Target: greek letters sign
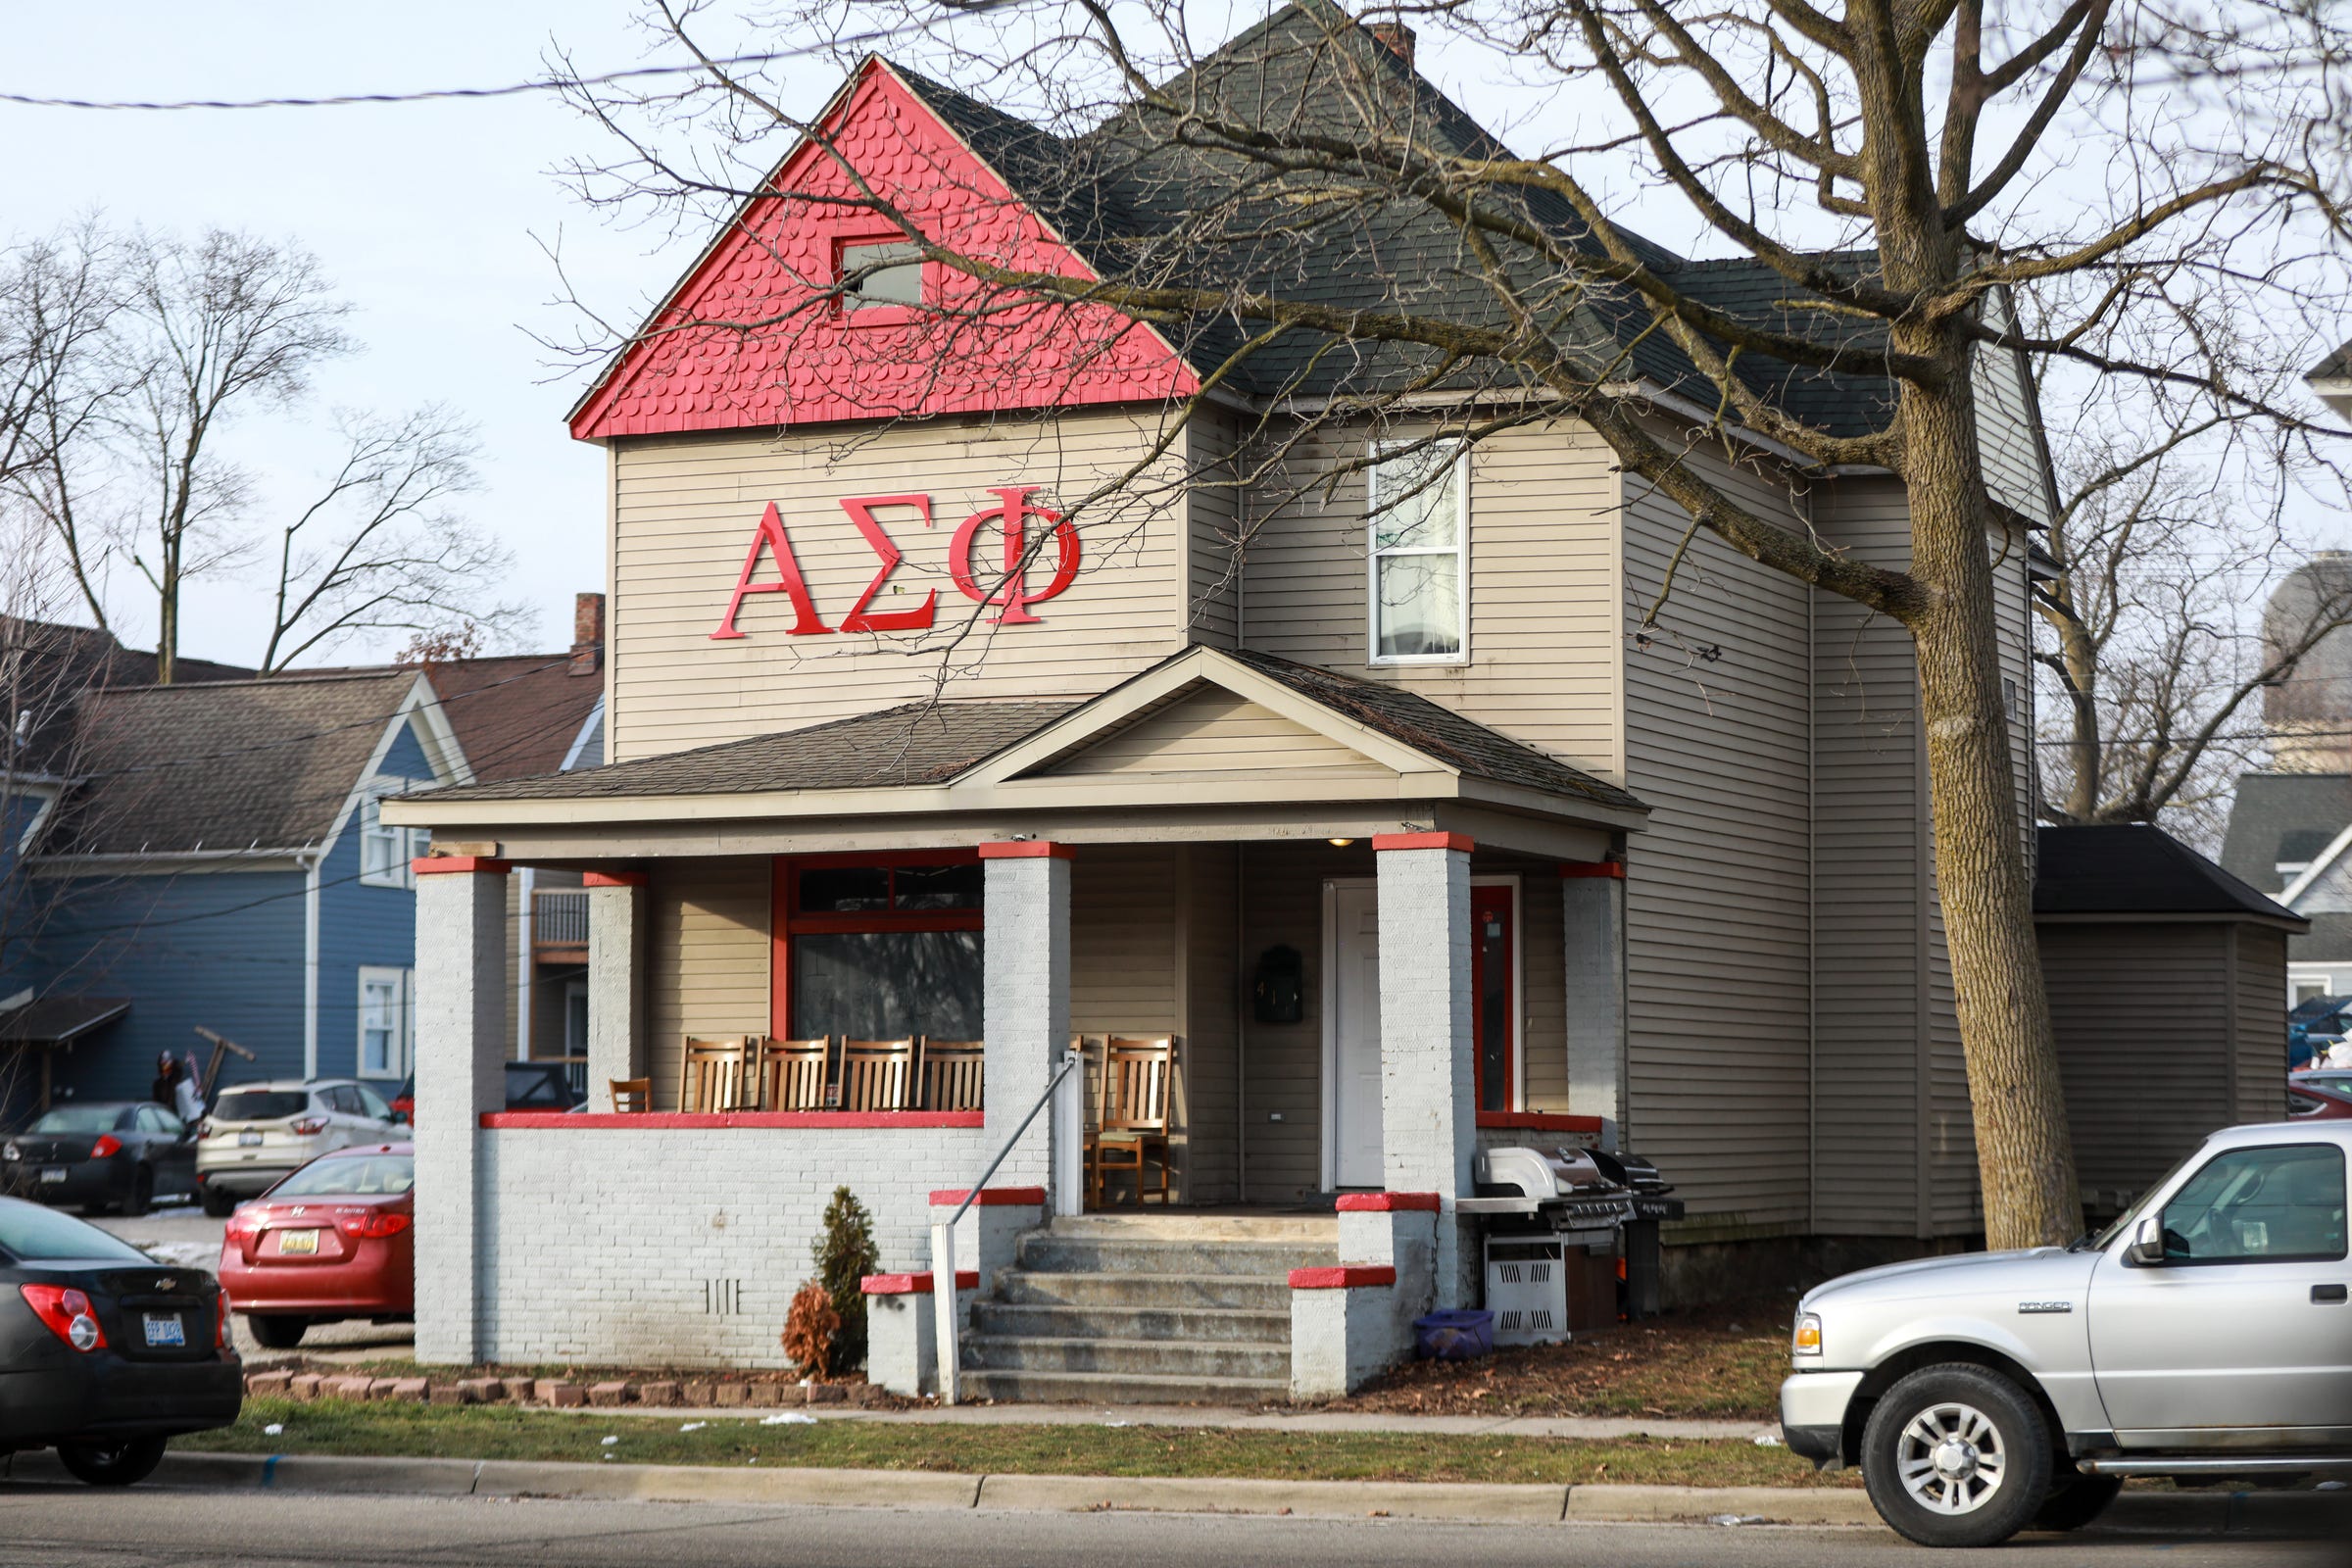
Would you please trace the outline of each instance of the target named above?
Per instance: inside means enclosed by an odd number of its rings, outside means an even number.
[[[801,569],[778,507],[769,502],[756,526],[738,577],[712,641],[747,637],[736,622],[745,599],[756,594],[787,595],[795,615],[787,636],[927,630],[936,623],[938,589],[930,589],[914,607],[876,612],[871,606],[905,557],[877,513],[886,509],[912,510],[924,529],[935,526],[931,497],[924,493],[840,498],[839,505],[878,563],[876,571],[837,625],[827,623]],[[1033,609],[1061,595],[1076,577],[1082,555],[1077,527],[1058,513],[1030,502],[1035,484],[992,488],[997,503],[965,517],[950,539],[948,564],[951,580],[961,595],[998,612],[989,618],[1004,625],[1036,624],[1043,618]],[[772,580],[760,580],[763,558],[772,569]]]

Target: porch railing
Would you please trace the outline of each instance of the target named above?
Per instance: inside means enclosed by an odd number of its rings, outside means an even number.
[[[535,891],[532,900],[533,948],[585,948],[589,939],[589,894],[584,890],[560,889]]]
[[[946,1222],[932,1225],[932,1258],[939,1396],[943,1404],[952,1405],[957,1401],[959,1352],[956,1280],[955,1228],[1042,1110],[1052,1102],[1064,1079],[1084,1058],[1082,1052],[1066,1049],[1044,1090],[978,1177],[964,1192],[963,1198]]]

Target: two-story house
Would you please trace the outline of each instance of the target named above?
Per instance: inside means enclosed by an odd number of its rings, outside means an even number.
[[[1111,325],[1086,354],[1017,313],[954,324],[964,350],[907,370],[954,282],[840,205],[762,196],[726,226],[572,414],[572,433],[610,454],[607,766],[588,773],[445,789],[388,807],[387,820],[431,831],[419,873],[419,1260],[439,1282],[417,1324],[420,1358],[780,1360],[775,1337],[828,1195],[848,1183],[873,1211],[886,1268],[926,1267],[934,1199],[970,1188],[1004,1148],[988,1200],[1064,1237],[1061,1269],[1170,1270],[1160,1245],[1083,1215],[1089,1088],[1070,1074],[1030,1122],[1071,1036],[1172,1040],[1168,1236],[1287,1238],[1302,1259],[1356,1265],[1335,1226],[1364,1213],[1434,1212],[1432,1300],[1466,1298],[1473,1156],[1482,1146],[1588,1142],[1638,1150],[1676,1183],[1690,1216],[1668,1229],[1669,1273],[1697,1289],[1711,1268],[1760,1273],[1811,1237],[1912,1251],[1979,1229],[1968,1097],[1936,897],[1911,647],[1902,628],[1722,549],[1572,420],[1512,423],[1470,446],[1412,447],[1448,413],[1321,428],[1270,467],[1235,454],[1280,437],[1290,407],[1239,373],[1173,426],[1209,368],[1151,324]],[[1102,231],[1057,227],[1073,204],[1035,187],[1039,129],[876,58],[846,81],[772,184],[821,195],[833,159],[953,234],[967,204],[1011,247],[1082,274]],[[582,872],[596,909],[588,968],[593,1115],[501,1116],[493,1100],[500,883],[514,864]],[[1289,1319],[1187,1357],[1083,1314],[1077,1290],[1017,1322],[980,1311],[972,1375],[998,1396],[1258,1396],[1284,1387]],[[688,1080],[689,1039],[982,1041],[984,1106],[780,1110],[710,1105]],[[1738,427],[1689,442],[1690,464],[1760,510],[1866,559],[1900,566],[1908,552],[1903,488],[1886,473],[1802,471]],[[2048,466],[2022,368],[1985,359],[1983,438],[2007,528],[1989,540],[2019,733],[2029,733],[2026,531],[2048,516]],[[1222,52],[1312,94],[1333,13],[1289,5]],[[1335,36],[1443,123],[1477,128],[1399,56],[1347,24]],[[1758,269],[1657,252],[1726,303],[1776,297]],[[1886,383],[1836,386],[1858,424],[1886,417]],[[610,1111],[608,1082],[651,1079],[652,1115]],[[1235,1207],[1300,1214],[1289,1230],[1218,1231]],[[1695,416],[1660,386],[1654,418],[1678,432]],[[690,322],[790,318],[770,337]],[[1679,556],[1660,632],[1642,625]]]

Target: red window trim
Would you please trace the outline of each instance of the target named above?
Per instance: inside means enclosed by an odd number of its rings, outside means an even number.
[[[846,852],[775,857],[771,867],[771,985],[769,1034],[782,1038],[790,1035],[791,940],[796,935],[878,932],[984,930],[985,909],[887,910],[801,913],[798,906],[798,874],[806,869],[846,866],[924,866],[980,862],[977,847],[963,846],[932,850],[874,853]]]
[[[481,1112],[478,1125],[485,1130],[624,1130],[804,1129],[808,1130],[980,1128],[986,1124],[984,1111],[893,1111],[871,1112],[805,1111],[691,1113],[683,1112]]]

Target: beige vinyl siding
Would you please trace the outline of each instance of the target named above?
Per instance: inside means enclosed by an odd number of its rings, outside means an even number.
[[[762,857],[651,861],[648,1013],[652,1035],[649,1052],[656,1109],[676,1109],[682,1042],[687,1036],[706,1038],[768,1033],[770,1020],[771,862]]]
[[[997,505],[991,486],[1039,485],[1035,504],[1067,508],[1143,458],[1157,431],[1150,417],[1109,412],[1041,421],[925,422],[867,432],[795,431],[773,441],[736,436],[633,440],[617,446],[615,540],[608,648],[612,666],[608,746],[615,761],[798,727],[941,694],[956,698],[1089,696],[1179,649],[1184,641],[1188,595],[1179,576],[1186,505],[1171,457],[1126,492],[1089,508],[1078,519],[1083,554],[1077,578],[1060,597],[1033,606],[1038,624],[1002,626],[955,587],[948,570],[951,540],[967,516]],[[787,594],[755,594],[743,602],[736,640],[712,641],[766,504],[776,503],[820,618],[837,629],[881,564],[841,506],[843,497],[929,494],[934,526],[906,506],[877,514],[904,559],[870,608],[875,613],[911,609],[936,590],[936,628],[928,633],[789,635],[796,615]],[[1039,588],[1052,576],[1056,552],[1049,544],[1028,580]],[[764,556],[756,582],[779,580]]]
[[[1465,664],[1371,665],[1368,657],[1368,568],[1363,476],[1359,471],[1323,483],[1342,465],[1361,459],[1364,443],[1326,436],[1305,444],[1282,480],[1253,500],[1244,581],[1243,636],[1246,647],[1413,690],[1469,717],[1614,782],[1624,776],[1620,731],[1613,458],[1592,433],[1563,420],[1510,431],[1480,444],[1471,462],[1469,662]]]
[[[2037,434],[2037,413],[2023,361],[2013,350],[1981,346],[1974,357],[1972,382],[1976,402],[1979,439],[1987,491],[1996,500],[2036,524],[2046,524],[2053,515]],[[1985,318],[1990,324],[2005,326],[2012,318],[2006,295],[1995,293],[1985,297]]]
[[[2282,999],[2286,993],[2287,935],[2282,930],[2249,923],[2235,925],[2236,983],[2233,998],[2237,1013],[2234,1063],[2234,1119],[2241,1122],[2267,1121],[2281,1118],[2285,1112],[2283,1089],[2287,1067],[2286,1027]]]
[[[2080,1182],[2093,1210],[2111,1213],[2162,1175],[2212,1131],[2232,1122],[2228,927],[2219,924],[2151,922],[2046,922],[2036,932],[2055,1032]],[[2283,1039],[2277,1052],[2283,1078]]]
[[[1344,850],[1319,843],[1252,843],[1243,847],[1243,928],[1240,946],[1243,985],[1252,984],[1261,955],[1274,946],[1292,946],[1302,957],[1302,1013],[1297,1024],[1269,1024],[1245,1014],[1242,1046],[1245,1103],[1242,1130],[1246,1146],[1246,1201],[1277,1203],[1308,1199],[1321,1190],[1323,949],[1322,918],[1323,884],[1329,877],[1375,877],[1373,852],[1361,844]]]
[[[1680,509],[1629,478],[1624,512],[1627,786],[1652,809],[1646,830],[1628,837],[1627,926],[1630,1095],[1625,1133],[1628,1144],[1671,1173],[1694,1219],[1684,1234],[1802,1228],[1808,1204],[1807,856],[1809,674],[1806,589],[1702,534],[1691,539],[1653,635],[1638,640],[1688,524]],[[1687,460],[1747,507],[1797,526],[1785,487],[1701,450]]]
[[[1175,774],[1341,770],[1353,773],[1391,773],[1358,752],[1233,693],[1216,688],[1163,706],[1045,770],[1057,775]]]
[[[1242,502],[1232,462],[1237,442],[1228,416],[1205,407],[1197,413],[1187,428],[1187,471],[1197,476],[1190,489],[1185,572],[1191,598],[1190,640],[1226,650],[1237,646],[1241,614],[1240,552],[1244,526]]]
[[[2024,529],[1999,529],[1990,542],[1995,606],[2000,641],[2000,665],[2003,678],[2013,684],[2017,697],[2008,724],[2017,806],[2029,872],[2034,864],[2038,847],[2034,825],[2037,815],[2034,687],[2031,661],[2034,613],[2031,605],[2028,565],[2029,537]]]

